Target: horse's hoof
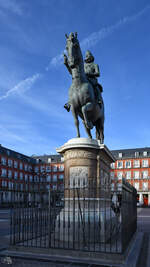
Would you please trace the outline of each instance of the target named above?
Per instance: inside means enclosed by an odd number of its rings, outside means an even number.
[[[86,127],[89,129],[93,129],[93,125],[92,122],[88,121],[87,120]]]

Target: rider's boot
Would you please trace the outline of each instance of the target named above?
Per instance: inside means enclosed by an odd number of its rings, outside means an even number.
[[[71,107],[72,106],[68,103],[67,102],[64,106],[65,109],[69,112]]]

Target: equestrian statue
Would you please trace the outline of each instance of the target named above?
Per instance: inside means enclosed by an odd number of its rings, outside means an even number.
[[[97,79],[100,75],[99,66],[94,63],[94,58],[91,52],[89,51],[86,52],[86,56],[84,62],[82,54],[79,42],[77,38],[77,34],[70,33],[69,37],[66,33],[66,49],[68,57],[64,54],[64,62],[69,72],[72,76],[72,84],[69,89],[69,101],[64,106],[68,111],[72,110],[72,113],[77,131],[77,137],[80,137],[79,125],[79,121],[78,116],[82,119],[84,126],[89,138],[92,138],[91,130],[95,125],[96,131],[96,139],[101,141],[99,142],[104,144],[104,104],[102,96],[103,89],[101,85],[99,84]]]

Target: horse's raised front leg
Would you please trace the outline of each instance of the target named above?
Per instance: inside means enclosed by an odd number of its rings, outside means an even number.
[[[77,136],[79,139],[80,135],[79,126],[79,122],[77,112],[76,113],[73,107],[71,107],[72,114],[74,119],[74,121],[77,131]]]
[[[88,121],[88,116],[87,112],[92,110],[93,108],[93,104],[90,102],[89,101],[86,105],[82,106],[82,112],[84,119],[85,124],[88,129],[92,129],[93,128],[93,124],[92,123],[89,119]]]

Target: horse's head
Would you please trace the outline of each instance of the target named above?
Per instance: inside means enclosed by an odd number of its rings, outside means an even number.
[[[68,55],[69,62],[69,66],[72,68],[75,68],[76,65],[78,65],[82,57],[80,47],[79,42],[77,38],[77,33],[74,34],[72,33],[71,32],[69,36],[65,35],[66,37],[66,48]]]

